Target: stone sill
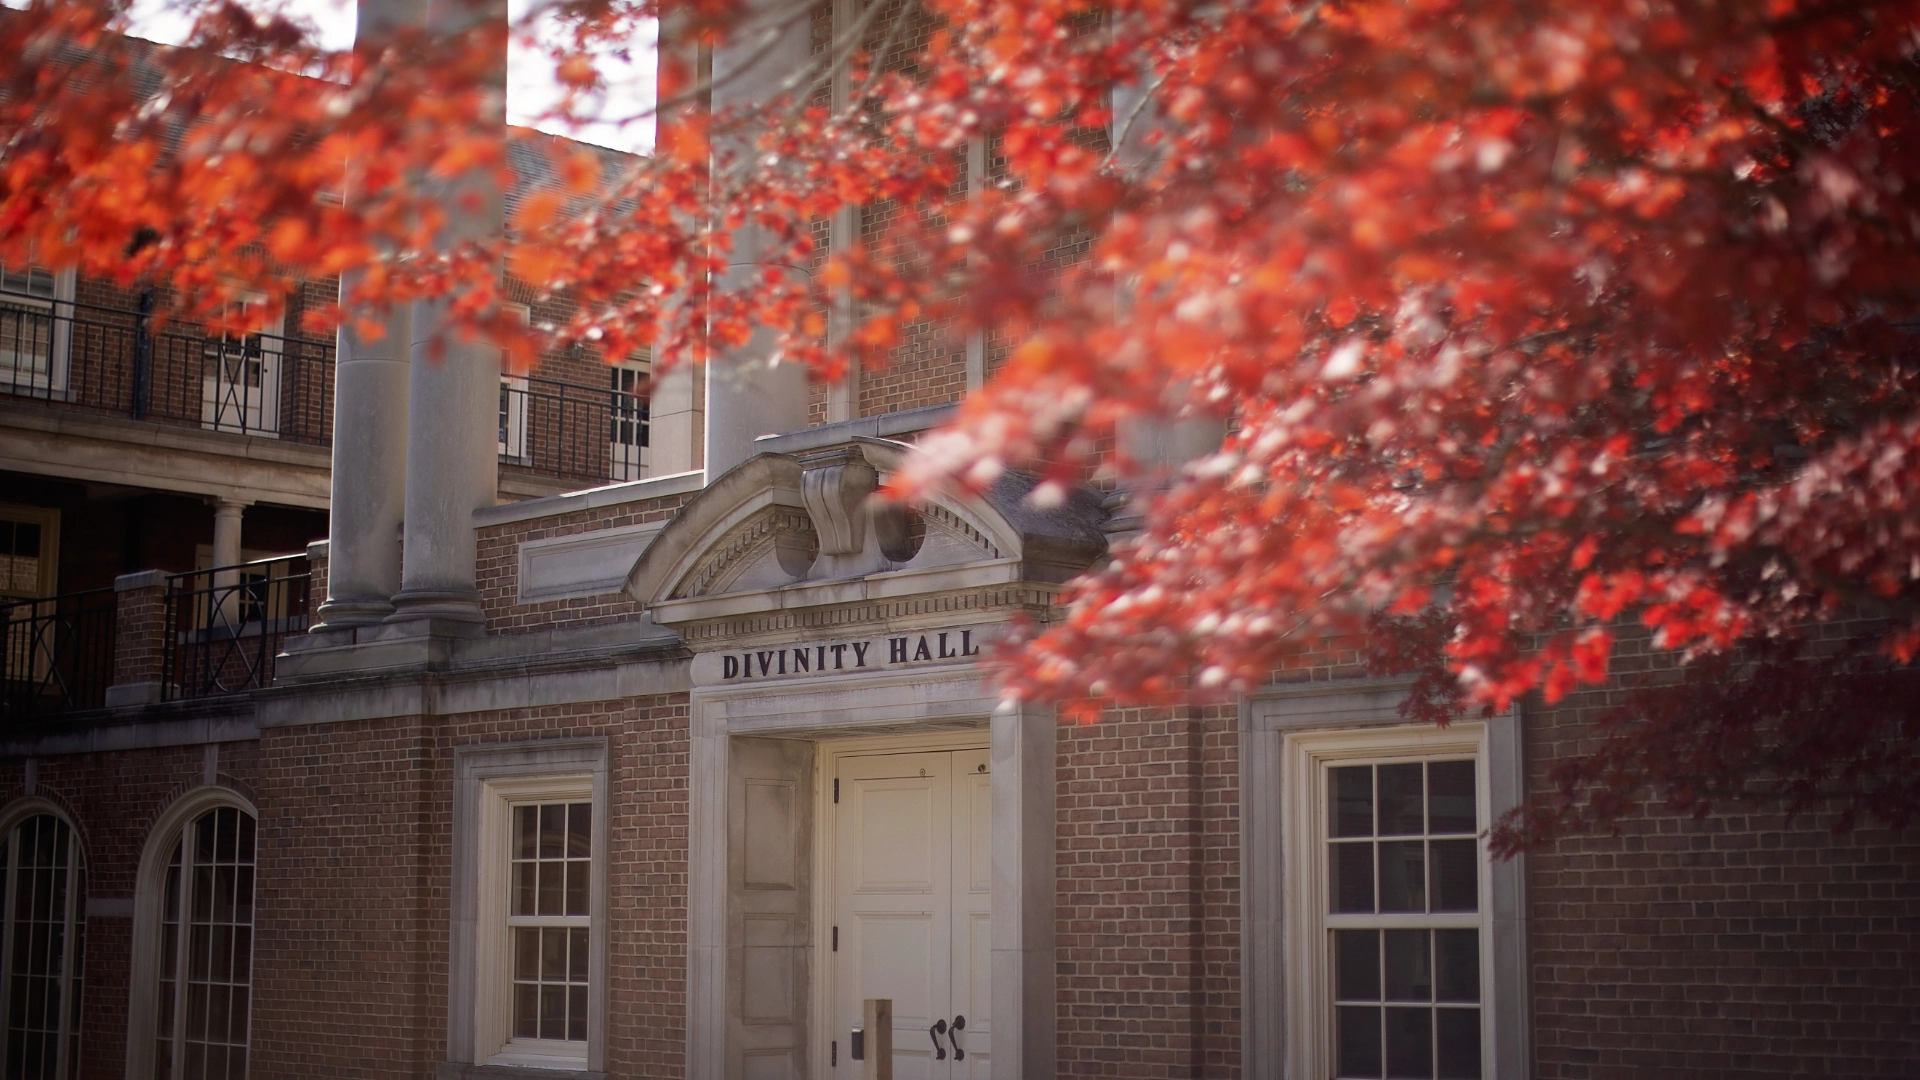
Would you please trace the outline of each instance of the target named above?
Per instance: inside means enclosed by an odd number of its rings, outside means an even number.
[[[607,1080],[607,1072],[525,1066],[479,1065],[468,1063],[443,1062],[438,1065],[436,1080]]]

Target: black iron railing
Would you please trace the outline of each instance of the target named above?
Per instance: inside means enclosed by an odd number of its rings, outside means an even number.
[[[165,696],[170,700],[243,693],[271,684],[274,661],[287,635],[307,629],[309,563],[303,554],[170,576],[166,595]]]
[[[62,407],[235,434],[330,446],[333,426],[334,346],[328,342],[266,334],[217,334],[175,323],[155,333],[149,302],[136,311],[0,291],[0,400],[24,398]],[[649,415],[644,372],[612,367],[608,385],[588,386],[540,376],[503,378],[500,394],[499,455],[504,469],[590,485],[642,478],[648,453]]]
[[[133,311],[17,293],[0,293],[0,395],[33,399],[60,406],[250,436],[324,445],[331,441],[333,392],[333,345],[327,342],[267,334],[213,333],[175,323],[155,333],[148,303]]]
[[[115,589],[105,588],[4,604],[0,609],[4,616],[4,681],[0,683],[0,716],[10,722],[53,713],[104,707],[106,689],[113,682],[117,608]]]
[[[500,395],[498,442],[501,465],[510,470],[565,479],[604,483],[640,479],[646,471],[650,437],[650,414],[643,383],[622,388],[622,377],[631,373],[613,368],[610,387],[596,388],[539,377],[508,377],[503,379]]]

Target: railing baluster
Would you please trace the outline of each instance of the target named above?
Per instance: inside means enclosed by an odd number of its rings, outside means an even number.
[[[5,632],[4,671],[0,673],[0,720],[11,722],[54,713],[102,707],[113,673],[113,639],[117,609],[115,590],[106,588],[0,605],[0,625]]]
[[[305,630],[309,568],[304,554],[170,576],[168,585],[170,673],[165,692],[173,700],[241,693],[271,685],[275,659],[288,633]]]

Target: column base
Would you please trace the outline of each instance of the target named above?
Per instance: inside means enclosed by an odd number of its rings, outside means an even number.
[[[485,618],[478,591],[472,589],[444,590],[404,589],[393,597],[393,613],[382,620],[386,624],[408,623],[418,620],[431,620],[436,622],[484,624]]]
[[[395,612],[394,603],[384,599],[373,599],[361,600],[328,598],[318,609],[319,622],[310,628],[310,632],[359,626],[380,624]]]
[[[104,706],[110,708],[156,704],[163,700],[165,688],[163,682],[155,680],[112,684],[105,689]]]

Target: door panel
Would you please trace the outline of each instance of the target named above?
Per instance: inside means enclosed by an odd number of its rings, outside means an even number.
[[[933,1046],[925,1032],[943,1013],[950,986],[951,866],[947,857],[951,827],[950,760],[945,752],[845,759],[841,762],[836,885],[836,916],[840,937],[835,1029],[829,1037],[844,1042],[851,1027],[860,1023],[866,997],[893,999],[895,1076],[901,1080],[944,1080],[945,1072],[934,1070]],[[859,1064],[842,1055],[843,1076],[858,1075]]]
[[[949,1016],[965,1018],[957,1043],[966,1056],[951,1063],[953,1080],[987,1080],[991,1074],[991,1018],[989,994],[991,982],[991,784],[989,751],[979,750],[953,753],[954,793],[953,863],[955,879],[963,886],[955,889],[955,914],[952,947],[955,956]]]
[[[989,1076],[991,1025],[989,1006],[991,860],[989,846],[991,787],[986,750],[898,754],[843,758],[839,765],[840,801],[835,807],[835,919],[839,932],[830,1038],[847,1050],[847,1032],[858,1023],[866,997],[892,999],[895,1076],[903,1080],[967,1080]],[[839,1077],[858,1076],[862,1067],[843,1051],[834,1070]],[[965,1056],[954,1054],[954,1034],[944,1029],[958,1016],[966,1019],[957,1041]],[[937,1041],[929,1032],[938,1024],[943,1030]]]

